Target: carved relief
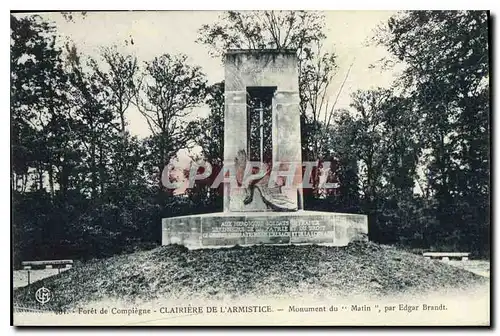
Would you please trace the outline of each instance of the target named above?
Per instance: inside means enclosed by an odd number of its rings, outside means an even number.
[[[267,171],[259,173],[262,175],[248,182],[244,181],[245,173],[248,169],[247,164],[247,156],[245,150],[240,150],[235,160],[236,172],[236,178],[239,185],[245,189],[245,197],[243,201],[245,205],[252,203],[254,199],[255,189],[259,192],[264,202],[268,208],[277,211],[297,211],[297,204],[282,193],[282,187],[273,182],[272,183],[272,187],[269,186],[269,180],[272,167],[268,167]]]

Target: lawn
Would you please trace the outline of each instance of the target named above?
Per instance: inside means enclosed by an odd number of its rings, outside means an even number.
[[[154,249],[87,262],[62,273],[39,281],[34,284],[14,290],[14,304],[29,307],[39,307],[34,299],[34,291],[43,286],[52,290],[53,298],[43,309],[70,309],[91,302],[113,299],[129,302],[138,300],[147,301],[163,298],[175,300],[208,299],[214,300],[225,299],[276,297],[298,298],[306,294],[310,297],[345,297],[361,296],[376,298],[391,295],[424,293],[443,289],[464,290],[474,286],[487,284],[490,279],[436,260],[431,260],[388,246],[367,242],[355,242],[346,247],[329,247],[312,245],[290,246],[261,245],[257,246],[214,249],[190,250],[178,245],[162,246]]]

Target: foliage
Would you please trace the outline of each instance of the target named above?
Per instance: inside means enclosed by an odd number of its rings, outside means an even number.
[[[405,68],[390,90],[357,92],[353,97],[352,106],[358,113],[347,121],[347,125],[356,125],[355,151],[360,165],[360,193],[364,210],[371,218],[371,237],[379,241],[400,242],[428,248],[467,249],[483,255],[489,255],[489,146],[488,29],[486,13],[471,11],[415,11],[400,13],[392,17],[385,28],[380,30],[375,40],[389,50],[396,61],[402,62]]]
[[[131,246],[159,242],[161,217],[189,214],[194,207],[190,200],[164,192],[159,188],[158,169],[176,155],[177,151],[193,140],[192,125],[182,127],[182,119],[205,98],[205,79],[199,68],[185,65],[186,56],[174,57],[163,55],[150,62],[142,70],[134,56],[119,53],[115,47],[102,49],[102,59],[94,59],[81,54],[75,46],[68,43],[62,49],[54,26],[35,16],[11,17],[11,108],[13,135],[12,140],[13,165],[11,175],[14,218],[13,223],[15,262],[26,259],[89,258],[108,256],[126,250]],[[132,107],[139,107],[152,127],[153,135],[145,140],[131,136],[128,129],[127,115]]]
[[[481,256],[489,257],[490,160],[489,115],[488,18],[486,12],[466,11],[414,11],[397,13],[379,31],[375,38],[376,43],[386,47],[391,54],[384,64],[400,62],[404,68],[390,89],[374,89],[356,92],[351,96],[351,112],[336,111],[334,125],[329,129],[330,138],[326,147],[341,162],[338,174],[341,185],[340,194],[331,193],[313,202],[315,209],[335,208],[341,211],[360,212],[369,215],[370,237],[374,241],[435,250],[467,250]],[[346,199],[345,195],[357,196]]]

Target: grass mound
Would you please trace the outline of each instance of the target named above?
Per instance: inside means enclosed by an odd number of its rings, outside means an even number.
[[[207,298],[211,299],[249,297],[299,297],[304,294],[320,297],[349,297],[357,295],[376,297],[405,293],[422,293],[442,288],[465,289],[477,284],[487,283],[488,279],[464,270],[390,247],[367,242],[355,242],[346,247],[329,247],[312,245],[294,246],[276,246],[266,245],[217,249],[193,250],[178,245],[162,246],[152,250],[117,256],[102,260],[92,261],[70,270],[14,291],[14,304],[25,306],[35,306],[34,294],[37,289],[44,286],[53,292],[53,299],[45,305],[44,309],[67,309],[102,300],[115,299],[133,302],[162,298],[183,299]]]

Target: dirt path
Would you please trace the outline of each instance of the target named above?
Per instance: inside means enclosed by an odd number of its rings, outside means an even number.
[[[456,261],[450,260],[452,261],[443,262],[456,267],[465,270],[466,270],[485,277],[490,277],[490,261],[486,260],[478,260],[460,261]]]

